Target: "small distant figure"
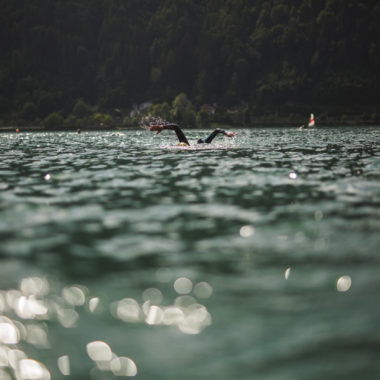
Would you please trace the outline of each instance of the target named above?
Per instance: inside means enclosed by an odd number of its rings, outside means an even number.
[[[185,135],[181,129],[177,124],[171,123],[165,124],[154,124],[150,125],[149,130],[154,131],[158,134],[165,130],[172,130],[175,132],[179,142],[177,146],[191,146],[187,139]],[[206,139],[200,139],[196,142],[199,144],[207,144],[211,143],[214,138],[219,134],[222,134],[228,137],[232,137],[236,134],[233,132],[222,130],[224,129],[216,128]]]
[[[77,129],[77,133],[80,134],[81,132],[81,130],[79,129]]]
[[[315,114],[311,113],[310,118],[308,123],[308,127],[314,127],[315,125],[315,120],[314,115]]]
[[[307,126],[306,125],[302,125],[297,129],[300,130],[306,129],[311,127],[315,127],[315,120],[314,115],[315,114],[311,113]]]

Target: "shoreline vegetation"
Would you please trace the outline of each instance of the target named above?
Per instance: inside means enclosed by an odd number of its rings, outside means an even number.
[[[158,118],[178,123],[185,128],[193,129],[200,128],[219,127],[223,126],[252,128],[263,127],[298,127],[306,124],[310,113],[315,113],[316,125],[320,127],[339,126],[371,126],[380,125],[380,115],[374,107],[359,107],[353,108],[348,112],[345,107],[320,107],[289,106],[277,107],[271,106],[261,107],[244,104],[228,108],[215,104],[205,104],[195,107],[184,92],[175,97],[172,102],[156,103],[145,102],[132,108],[124,109],[115,108],[107,112],[100,112],[99,107],[88,104],[82,99],[78,100],[74,106],[71,113],[53,112],[43,119],[39,118],[29,121],[16,117],[12,120],[0,120],[0,132],[25,131],[77,131],[102,130],[107,131],[137,129],[141,126],[141,120]]]
[[[316,115],[316,125],[380,125],[379,91],[380,87],[380,34],[379,29],[380,5],[374,0],[326,0],[317,2],[302,0],[289,4],[282,0],[197,1],[102,0],[22,2],[0,0],[2,11],[0,15],[0,128],[40,128],[44,130],[111,129],[137,127],[142,117],[151,116],[178,123],[185,128],[207,128],[213,125],[253,127],[258,126],[300,126],[306,123],[311,113]]]
[[[0,127],[0,133],[9,133],[16,132],[14,133],[31,132],[73,132],[77,133],[95,131],[116,131],[141,130],[142,128],[136,125],[125,126],[121,125],[114,125],[103,127],[94,125],[81,128],[70,127],[49,129],[43,126],[32,126],[28,125],[26,126],[4,126]],[[284,122],[280,123],[272,122],[263,122],[259,124],[248,126],[247,125],[243,126],[220,123],[214,123],[210,126],[214,128],[220,127],[229,128],[245,128],[249,129],[262,128],[298,128],[301,126],[291,122]],[[380,123],[362,122],[346,122],[324,123],[322,122],[316,127],[305,129],[331,128],[340,127],[358,127],[358,128],[367,126],[370,127],[379,127]],[[191,127],[187,128],[185,129],[200,129]]]

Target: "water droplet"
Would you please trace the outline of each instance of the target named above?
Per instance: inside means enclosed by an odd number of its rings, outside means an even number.
[[[245,238],[248,237],[252,236],[255,232],[255,230],[253,226],[245,225],[240,228],[240,236]]]
[[[163,323],[167,325],[171,325],[178,324],[181,322],[184,317],[184,314],[181,308],[174,306],[170,306],[166,308],[165,308],[164,312]]]
[[[65,287],[62,292],[64,297],[66,301],[72,305],[79,306],[84,304],[85,302],[85,295],[84,291],[80,288],[76,286],[72,286],[70,287]]]
[[[70,361],[68,356],[66,355],[62,355],[64,356],[59,357],[57,363],[58,363],[58,367],[61,372],[64,376],[66,376],[70,375]]]
[[[30,278],[25,278],[21,280],[20,286],[20,290],[26,295],[35,295],[44,296],[48,294],[49,290],[49,284],[47,280],[39,277],[28,277]]]
[[[156,325],[162,323],[164,315],[164,313],[162,309],[160,307],[152,305],[149,309],[148,314],[146,318],[146,323],[150,325]]]
[[[194,286],[194,294],[199,298],[209,298],[212,294],[213,290],[211,286],[206,282],[200,282]]]
[[[182,277],[180,278],[178,278],[174,283],[174,287],[175,291],[179,294],[189,294],[191,291],[193,286],[192,282],[188,278]]]
[[[19,375],[21,379],[26,380],[50,380],[51,376],[50,377],[50,373],[43,364],[35,360],[29,359],[24,359],[20,361],[19,366]]]
[[[20,338],[19,336],[19,332],[15,325],[9,320],[9,322],[7,322],[8,318],[5,318],[5,317],[0,319],[0,342],[4,344],[16,344],[18,343]],[[4,322],[2,321],[4,318]]]
[[[137,367],[134,361],[131,359],[127,357],[119,357],[114,359],[113,359],[110,366],[113,374],[116,376],[129,376],[127,377],[136,376],[137,374]]]
[[[108,344],[102,341],[94,341],[89,343],[88,343],[86,347],[88,355],[93,361],[110,361],[112,358],[112,353],[111,349]]]
[[[339,292],[344,292],[348,291],[351,287],[352,283],[351,277],[347,275],[343,276],[341,276],[337,281],[336,287]]]
[[[141,310],[139,305],[136,300],[135,300],[131,298],[126,298],[117,302],[116,305],[115,316],[120,319],[126,322],[136,322],[140,320]]]
[[[100,301],[98,297],[94,297],[90,299],[88,304],[90,312],[95,312],[95,311],[99,305],[99,301]]]

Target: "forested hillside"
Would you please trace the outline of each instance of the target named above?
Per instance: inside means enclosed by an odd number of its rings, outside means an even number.
[[[181,93],[185,93],[196,110],[203,104],[214,104],[227,110],[243,104],[247,109],[248,120],[269,110],[299,114],[313,107],[328,113],[338,109],[343,113],[362,112],[369,118],[380,111],[379,91],[380,77],[380,4],[373,0],[190,0],[0,0],[0,118],[3,124],[16,120],[34,122],[54,113],[67,118],[80,103],[84,112],[108,113],[117,108],[126,116],[134,104],[146,102],[169,104]]]

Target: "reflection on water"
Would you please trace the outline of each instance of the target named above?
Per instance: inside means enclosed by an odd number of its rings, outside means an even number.
[[[380,346],[378,331],[380,308],[376,302],[379,288],[380,167],[379,128],[306,129],[278,129],[237,130],[235,139],[219,139],[211,146],[180,148],[168,145],[175,137],[168,132],[155,136],[143,131],[123,132],[4,134],[0,138],[0,379],[109,379],[132,376],[148,379],[252,379],[339,379],[376,378],[380,368],[375,354]],[[208,131],[189,131],[189,141],[195,141]]]
[[[0,292],[0,366],[4,369],[3,373],[21,380],[38,379],[50,379],[50,373],[44,364],[31,358],[21,349],[25,343],[39,349],[53,349],[49,341],[49,329],[46,323],[48,320],[54,328],[54,324],[58,323],[65,328],[74,328],[78,327],[81,311],[95,314],[105,312],[99,310],[100,298],[91,296],[88,288],[77,285],[63,287],[60,292],[56,289],[52,289],[47,279],[38,277],[22,278],[19,288]],[[175,326],[184,334],[198,334],[207,326],[211,324],[211,317],[206,307],[197,301],[196,296],[200,298],[209,298],[212,293],[212,287],[206,282],[201,282],[195,285],[194,289],[190,279],[183,277],[174,280],[173,288],[178,295],[170,305],[163,305],[163,294],[159,289],[153,288],[145,289],[142,294],[143,304],[132,298],[124,298],[109,304],[110,314],[114,317],[126,323],[144,323],[148,325]],[[98,378],[97,372],[109,371],[116,376],[135,376],[137,372],[137,366],[131,358],[115,354],[107,343],[103,341],[93,341],[86,344],[86,350],[89,357],[96,365],[96,370],[92,371],[92,378]],[[57,367],[63,375],[70,375],[70,353],[57,358]],[[194,290],[194,296],[189,294]]]

